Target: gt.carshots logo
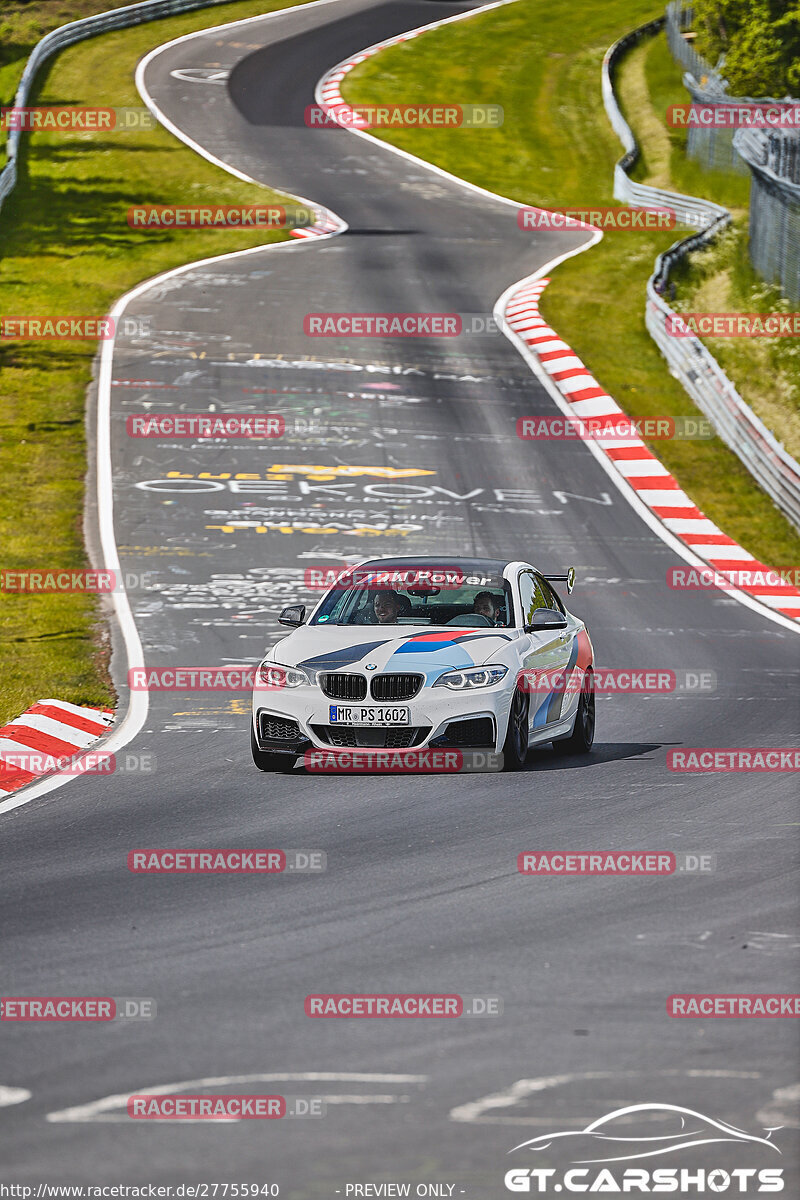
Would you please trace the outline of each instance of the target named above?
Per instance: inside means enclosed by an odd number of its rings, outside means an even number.
[[[770,1138],[775,1129],[765,1129],[766,1136],[750,1134],[726,1122],[680,1106],[656,1103],[642,1103],[618,1109],[581,1128],[543,1134],[515,1146],[509,1153],[548,1151],[548,1161],[552,1163],[562,1156],[566,1159],[564,1167],[517,1166],[505,1171],[504,1185],[512,1193],[671,1194],[683,1196],[698,1194],[770,1194],[784,1191],[784,1168],[759,1165],[782,1153]],[[702,1168],[660,1164],[662,1160],[696,1147],[705,1147],[716,1146],[714,1165]],[[752,1150],[753,1166],[741,1167],[730,1162],[730,1151],[736,1147]],[[645,1166],[623,1166],[636,1160],[648,1160]],[[654,1122],[658,1123],[658,1133],[653,1133]]]

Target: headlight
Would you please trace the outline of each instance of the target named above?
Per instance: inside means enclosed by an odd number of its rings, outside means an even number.
[[[268,661],[264,661],[259,666],[257,676],[257,685],[271,689],[292,688],[313,683],[310,673],[302,669],[285,666]]]
[[[437,679],[433,686],[442,686],[454,690],[466,690],[490,686],[501,681],[507,673],[508,668],[501,665],[492,665],[484,667],[472,668],[466,670],[449,672]]]

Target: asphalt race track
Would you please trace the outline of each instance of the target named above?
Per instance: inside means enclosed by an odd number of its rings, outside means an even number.
[[[146,725],[127,750],[155,754],[156,772],[75,781],[2,816],[3,993],[155,997],[156,1020],[105,1024],[20,1023],[3,1043],[1,1085],[30,1090],[30,1099],[3,1109],[3,1181],[114,1182],[245,1181],[279,1183],[282,1198],[335,1197],[348,1183],[445,1181],[472,1200],[503,1197],[507,1152],[520,1141],[641,1102],[680,1104],[757,1134],[776,1125],[797,1127],[796,1040],[791,1020],[671,1020],[665,1005],[670,993],[790,993],[796,980],[795,787],[789,774],[674,775],[666,767],[667,750],[684,746],[791,746],[797,735],[797,635],[724,594],[669,590],[665,573],[680,561],[637,515],[580,443],[518,441],[516,418],[556,410],[509,340],[497,333],[422,339],[309,338],[302,329],[307,312],[453,312],[489,315],[503,289],[579,243],[582,235],[520,232],[513,211],[344,130],[309,130],[302,117],[325,70],[371,43],[467,7],[427,0],[386,3],[341,0],[184,39],[151,60],[144,82],[163,113],[210,153],[248,175],[326,206],[349,224],[348,233],[206,263],[146,292],[128,308],[151,332],[116,343],[112,416],[115,532],[124,571],[153,573],[156,589],[134,593],[133,610],[148,666],[255,663],[277,633],[280,608],[306,598],[303,570],[354,555],[412,553],[528,558],[547,573],[577,566],[572,608],[588,622],[599,665],[715,671],[714,693],[601,697],[594,754],[569,762],[535,751],[522,775],[260,776],[250,761],[247,693],[152,693]],[[128,1122],[121,1106],[96,1101],[194,1081],[228,1090],[329,1098],[324,1119],[228,1123]],[[125,862],[133,847],[172,847],[303,847],[326,851],[326,873],[288,877],[132,875]],[[716,873],[655,879],[529,879],[516,872],[523,850],[623,848],[714,853]],[[486,1019],[312,1020],[303,1014],[307,993],[436,992],[503,998],[503,1015]],[[288,433],[272,443],[132,440],[124,419],[149,404],[149,412],[280,412]],[[682,1166],[731,1165],[714,1145],[686,1152]],[[737,1167],[778,1166],[778,1158],[760,1147],[735,1151]],[[199,67],[231,72],[226,83],[193,83],[172,74]],[[798,1169],[791,1127],[777,1134],[783,1168]],[[124,696],[126,663],[116,655],[116,679]],[[265,1076],[233,1088],[234,1076]]]

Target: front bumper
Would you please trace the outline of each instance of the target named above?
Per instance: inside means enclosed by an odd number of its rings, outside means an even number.
[[[400,748],[450,747],[500,750],[505,739],[511,696],[510,690],[501,685],[460,693],[424,686],[417,696],[407,701],[386,702],[384,707],[409,707],[409,725],[384,727],[330,724],[330,706],[338,702],[328,699],[316,685],[277,690],[256,689],[253,694],[253,725],[257,742],[261,750],[300,754],[308,749],[353,748]]]

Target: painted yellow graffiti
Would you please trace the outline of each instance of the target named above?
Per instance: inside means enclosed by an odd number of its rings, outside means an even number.
[[[308,479],[321,482],[333,480],[337,478],[351,478],[367,476],[388,479],[397,479],[428,475],[436,475],[435,471],[419,468],[397,468],[378,466],[348,466],[344,465],[330,466],[307,464],[275,464],[262,473],[237,473],[225,472],[219,473],[201,472],[197,474],[174,471],[167,472],[167,478],[173,479],[244,480],[258,481],[267,480],[292,480],[299,476],[304,476]]]
[[[209,524],[204,527],[210,530],[219,530],[225,533],[232,533],[246,529],[259,533],[275,532],[288,535],[301,533],[317,535],[338,534],[360,537],[383,536],[393,536],[406,537],[408,533],[420,530],[422,526],[416,525],[406,528],[395,527],[387,528],[379,528],[371,526],[357,526],[350,528],[335,525],[325,526],[278,523],[237,522],[225,524]]]

